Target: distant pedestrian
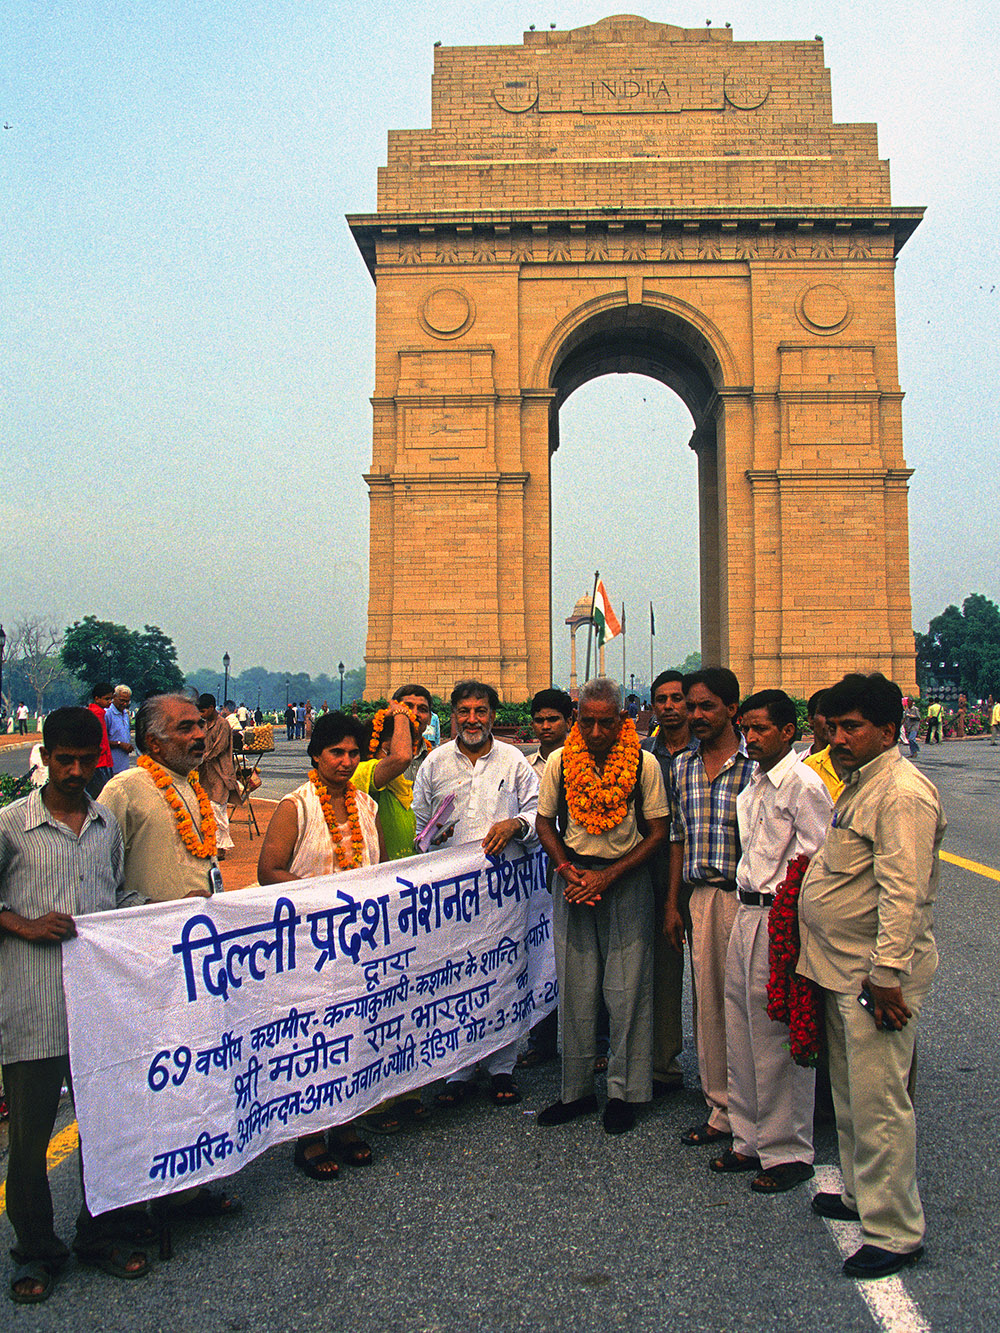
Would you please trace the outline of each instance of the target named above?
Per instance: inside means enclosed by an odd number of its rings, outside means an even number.
[[[288,704],[284,712],[284,717],[287,735],[287,740],[290,741],[294,739],[295,723],[295,709],[293,705]]]
[[[134,747],[132,743],[130,710],[131,690],[126,685],[120,685],[115,688],[112,703],[105,713],[105,719],[111,754],[113,773],[123,772],[131,766]]]
[[[990,745],[996,746],[1000,737],[1000,701],[996,701],[993,705],[990,716],[991,736]]]
[[[26,703],[22,701],[19,705],[15,713],[16,731],[22,735],[27,735],[27,722],[29,714]]]
[[[938,701],[934,701],[929,705],[927,715],[927,728],[926,741],[928,745],[942,742],[943,718],[943,705]]]
[[[906,696],[903,700],[904,709],[903,718],[903,735],[909,748],[909,758],[915,758],[919,751],[919,746],[917,739],[921,719],[919,709],[915,700]]]
[[[99,682],[92,688],[92,698],[88,708],[99,719],[103,739],[96,768],[87,786],[87,791],[92,798],[97,799],[106,784],[114,774],[113,763],[106,721],[106,713],[113,701],[113,691],[109,682]]]
[[[304,739],[305,735],[305,725],[306,711],[304,702],[301,701],[295,705],[295,739]]]

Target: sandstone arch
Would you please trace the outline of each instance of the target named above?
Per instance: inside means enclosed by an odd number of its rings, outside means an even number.
[[[734,667],[746,689],[778,684],[802,694],[856,664],[883,669],[913,687],[906,507],[894,317],[894,258],[920,219],[921,209],[893,208],[873,126],[834,124],[821,42],[736,43],[730,30],[679,28],[625,15],[573,31],[525,33],[523,46],[436,50],[430,130],[391,132],[376,214],[348,219],[378,287],[372,471],[368,694],[381,696],[402,679],[419,679],[443,694],[461,674],[480,673],[514,699],[550,682],[549,458],[558,441],[558,408],[574,387],[610,369],[651,374],[677,392],[692,412],[699,467],[703,652]]]

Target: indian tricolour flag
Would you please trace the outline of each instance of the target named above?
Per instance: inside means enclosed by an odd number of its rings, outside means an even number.
[[[596,630],[597,645],[603,645],[608,639],[612,639],[622,632],[622,626],[615,613],[613,605],[604,583],[601,579],[597,585],[593,608],[593,620]]]

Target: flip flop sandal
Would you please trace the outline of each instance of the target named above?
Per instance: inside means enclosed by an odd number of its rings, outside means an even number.
[[[77,1260],[85,1266],[97,1268],[109,1275],[122,1280],[134,1280],[147,1276],[150,1270],[150,1266],[146,1256],[142,1251],[128,1252],[115,1244],[109,1244],[93,1250],[76,1250]],[[138,1259],[142,1259],[142,1266],[131,1269],[128,1265]]]
[[[369,1167],[373,1165],[373,1154],[370,1145],[360,1138],[344,1141],[337,1141],[334,1130],[328,1137],[328,1150],[329,1156],[347,1165],[355,1167]]]
[[[712,1160],[709,1164],[709,1169],[717,1173],[733,1173],[755,1171],[760,1171],[761,1167],[760,1160],[756,1156],[742,1157],[733,1150],[728,1150],[721,1156]]]
[[[472,1098],[474,1094],[474,1086],[471,1082],[459,1081],[451,1081],[446,1083],[445,1088],[435,1096],[436,1105],[446,1108],[456,1108]]]
[[[404,1128],[397,1112],[399,1108],[395,1106],[388,1110],[374,1112],[362,1118],[366,1129],[377,1134],[388,1135],[399,1133]]]
[[[174,1215],[191,1219],[212,1219],[236,1216],[242,1212],[242,1204],[236,1199],[228,1196],[221,1190],[214,1190],[204,1185],[193,1198],[170,1206]]]
[[[681,1137],[681,1142],[688,1146],[700,1146],[726,1142],[732,1139],[732,1134],[728,1131],[720,1131],[707,1122],[691,1127]]]
[[[11,1277],[9,1290],[11,1300],[18,1304],[39,1304],[49,1299],[54,1289],[56,1273],[45,1261],[29,1261],[19,1266]],[[42,1287],[40,1291],[17,1292],[16,1287],[19,1283],[29,1280],[38,1283]]]
[[[430,1109],[424,1105],[422,1101],[417,1098],[410,1098],[396,1103],[392,1109],[401,1116],[406,1123],[417,1125],[425,1123],[432,1119],[433,1115]]]
[[[784,1192],[813,1177],[815,1173],[813,1166],[807,1163],[794,1161],[787,1163],[779,1164],[762,1170],[758,1176],[750,1183],[751,1190],[763,1194],[775,1194]]]
[[[296,1142],[293,1161],[295,1167],[311,1179],[323,1182],[335,1181],[339,1173],[339,1165],[329,1153],[323,1138],[320,1136],[309,1140]],[[322,1145],[322,1151],[306,1156],[306,1149],[314,1145]]]
[[[490,1098],[494,1104],[500,1106],[513,1105],[522,1101],[522,1096],[510,1074],[501,1073],[491,1076],[491,1089]]]

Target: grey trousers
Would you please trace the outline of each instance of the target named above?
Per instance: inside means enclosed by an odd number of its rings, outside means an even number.
[[[663,933],[662,926],[667,894],[666,884],[658,880],[654,888],[653,960],[653,1080],[670,1085],[679,1084],[684,1077],[676,1059],[683,1049],[682,1003],[684,968],[684,954],[674,949]],[[685,920],[685,929],[689,931],[689,917],[687,911],[687,891],[682,889],[681,913]]]
[[[3,1066],[3,1082],[9,1105],[9,1152],[6,1185],[7,1212],[17,1240],[10,1252],[18,1264],[39,1260],[59,1268],[70,1252],[55,1234],[53,1208],[46,1163],[49,1140],[56,1119],[62,1084],[71,1080],[68,1056],[8,1063]],[[83,1200],[76,1222],[75,1249],[93,1249],[113,1237],[130,1210],[120,1208],[94,1218]],[[78,1154],[82,1194],[82,1153]]]
[[[653,892],[648,868],[642,868],[618,881],[611,892],[593,907],[566,903],[563,879],[557,876],[553,885],[553,930],[563,1038],[562,1101],[570,1102],[593,1093],[599,1004],[602,995],[611,1020],[607,1078],[608,1097],[635,1103],[650,1101],[652,1093]]]
[[[793,1161],[811,1164],[814,1159],[812,1130],[815,1080],[815,1070],[795,1065],[788,1051],[788,1027],[767,1016],[768,948],[768,908],[739,905],[728,945],[725,998],[725,1023],[728,1069],[728,1114],[733,1136],[733,1150],[742,1155],[759,1157],[764,1169]]]

